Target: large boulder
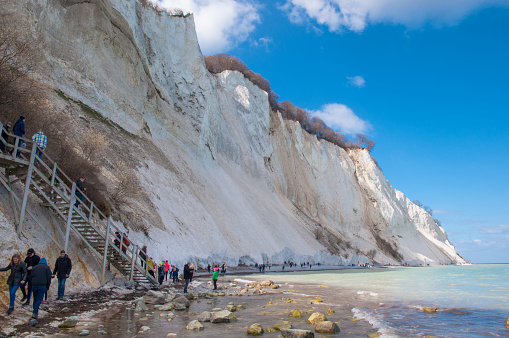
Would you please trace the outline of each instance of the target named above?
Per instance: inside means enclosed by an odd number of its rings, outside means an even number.
[[[197,320],[201,322],[210,322],[211,316],[211,312],[205,311],[198,315]]]
[[[338,326],[334,323],[330,321],[323,321],[316,324],[315,329],[316,332],[318,333],[335,334],[339,332],[340,332],[340,330]]]
[[[236,316],[231,312],[227,310],[222,310],[220,311],[211,313],[210,322],[215,323],[224,323],[232,321],[236,321]]]
[[[326,316],[323,314],[318,312],[314,312],[308,319],[308,323],[312,325],[315,325],[319,323],[327,320]]]
[[[260,324],[256,323],[248,327],[247,331],[247,335],[253,336],[257,336],[262,334],[264,333],[264,329],[263,328]]]
[[[145,304],[164,304],[165,302],[165,294],[161,292],[152,290],[148,290],[144,297]]]
[[[314,338],[314,334],[313,332],[309,330],[289,329],[285,329],[280,331],[282,336],[285,338]]]
[[[186,329],[191,331],[194,330],[199,331],[204,329],[203,325],[197,320],[193,320],[187,324]]]

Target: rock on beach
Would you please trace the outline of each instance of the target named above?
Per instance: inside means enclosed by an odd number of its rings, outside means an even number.
[[[302,317],[302,313],[298,310],[291,310],[289,314],[289,317],[297,318],[301,318]]]
[[[319,323],[327,320],[326,316],[323,314],[318,312],[314,312],[308,319],[308,323],[312,325],[315,325]]]
[[[204,326],[197,320],[193,320],[187,324],[186,329],[191,331],[195,330],[199,331],[204,329]]]
[[[69,318],[65,320],[60,324],[58,326],[59,328],[64,329],[74,328],[77,324],[77,320],[73,318]]]
[[[147,304],[164,304],[165,302],[165,294],[161,292],[152,290],[148,290],[144,297],[144,302]]]
[[[313,332],[309,330],[289,329],[285,329],[280,331],[282,336],[285,338],[314,338],[314,334]]]
[[[260,335],[264,333],[264,329],[263,328],[259,323],[254,323],[256,324],[252,324],[247,330],[247,335],[253,336],[257,336]]]
[[[226,323],[231,321],[235,321],[237,319],[235,315],[229,311],[225,310],[221,310],[221,311],[211,313],[211,315],[210,322],[215,323]]]
[[[316,324],[315,329],[315,331],[318,333],[335,334],[339,332],[340,332],[338,325],[330,321],[323,321]]]

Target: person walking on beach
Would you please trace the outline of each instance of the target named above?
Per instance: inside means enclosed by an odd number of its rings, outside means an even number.
[[[210,275],[211,267],[210,262],[207,267],[207,270]]]
[[[195,270],[190,268],[191,264],[189,261],[188,263],[184,265],[184,277],[185,283],[184,290],[184,294],[187,294],[187,289],[189,284],[192,279],[193,273],[194,271]]]
[[[217,265],[214,269],[212,277],[213,284],[214,286],[213,290],[217,290],[217,282],[219,274],[219,266]]]
[[[170,266],[168,262],[168,261],[167,259],[164,263],[164,279],[166,282],[168,278],[168,274],[169,272]]]
[[[21,288],[24,298],[23,296],[22,302],[26,300],[27,301],[21,305],[28,306],[30,303],[32,292],[32,287],[30,275],[31,275],[31,271],[35,266],[39,264],[40,258],[35,252],[36,251],[32,248],[31,248],[27,251],[27,255],[24,261],[26,265],[28,277],[27,275],[27,281],[28,286],[26,291],[25,292],[24,284],[22,284]]]
[[[30,277],[30,283],[31,283],[34,296],[33,309],[32,318],[37,320],[38,316],[38,311],[44,297],[44,295],[49,289],[51,283],[52,273],[49,267],[48,267],[46,259],[42,257],[39,262],[32,270]]]
[[[179,270],[176,266],[172,265],[173,270],[172,274],[173,272],[173,283],[177,283],[178,282],[178,278]]]
[[[158,267],[158,282],[161,286],[163,284],[165,275],[164,267],[163,262],[160,262],[159,266]]]
[[[27,273],[26,264],[21,260],[21,256],[18,254],[14,254],[11,259],[9,265],[5,268],[0,268],[0,271],[9,271],[10,269],[10,274],[7,279],[7,284],[9,287],[9,294],[10,300],[9,307],[7,311],[8,316],[14,311],[15,298],[16,292],[20,286],[25,284],[27,280],[28,275]]]
[[[76,192],[75,190],[76,201],[74,205],[76,207],[78,207],[80,205],[80,201],[83,202],[83,194],[86,190],[87,189],[83,187],[83,183],[85,179],[84,177],[80,177],[76,182]]]
[[[3,127],[1,134],[0,146],[0,150],[4,153],[6,152],[6,144],[8,141],[8,134],[7,134],[12,125],[11,122],[7,122]]]
[[[42,130],[39,130],[37,133],[32,136],[32,141],[34,141],[38,147],[36,150],[36,154],[40,159],[42,156],[42,152],[46,149],[47,145],[47,136],[45,135],[44,134]],[[39,164],[38,160],[36,163]]]
[[[72,268],[72,264],[71,260],[65,252],[65,250],[61,250],[60,255],[56,260],[52,276],[53,279],[57,275],[58,287],[57,300],[60,300],[64,298],[65,288],[65,283],[67,278],[69,278]]]

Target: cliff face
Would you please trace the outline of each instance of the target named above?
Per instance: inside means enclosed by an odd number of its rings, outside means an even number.
[[[269,109],[267,94],[245,79],[240,73],[227,71],[216,76],[208,73],[195,35],[193,17],[172,17],[144,7],[136,0],[21,0],[11,8],[28,18],[45,44],[45,61],[38,76],[50,86],[97,111],[104,121],[93,127],[106,131],[114,142],[108,156],[136,161],[144,196],[130,200],[130,205],[149,228],[147,233],[131,231],[130,237],[138,243],[148,245],[149,255],[181,264],[186,260],[225,262],[231,265],[269,260],[272,264],[288,260],[346,264],[371,261],[382,263],[463,263],[444,232],[425,211],[413,204],[400,192],[392,188],[365,150],[346,151],[306,133],[296,122],[284,120]],[[78,128],[91,124],[91,117],[55,94],[54,104],[74,117]]]

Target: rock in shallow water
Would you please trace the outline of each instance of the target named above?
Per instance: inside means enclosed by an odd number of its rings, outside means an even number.
[[[264,332],[263,328],[260,324],[256,323],[248,327],[247,331],[247,335],[253,336],[257,336],[263,334]]]
[[[224,323],[234,321],[238,320],[237,319],[235,315],[229,311],[225,310],[221,310],[221,311],[211,313],[211,316],[210,321],[213,323]]]
[[[201,322],[210,322],[211,314],[211,313],[207,311],[203,311],[197,318],[197,320]]]
[[[308,323],[314,325],[327,320],[326,316],[323,314],[318,312],[314,312],[308,319]]]
[[[78,335],[81,336],[86,336],[90,335],[90,331],[88,330],[84,330],[80,331]]]
[[[315,330],[317,333],[321,333],[334,334],[340,332],[340,330],[338,326],[334,323],[330,321],[322,321],[315,326]]]
[[[292,323],[288,321],[284,321],[281,323],[277,324],[273,326],[274,329],[279,331],[285,329],[291,329],[292,327]]]
[[[302,313],[298,310],[291,310],[290,314],[289,312],[289,317],[298,318],[302,317]]]
[[[285,338],[314,338],[314,334],[312,331],[308,330],[289,329],[285,329],[280,331],[282,336]]]
[[[504,325],[506,329],[509,329],[509,316],[506,320]]]
[[[186,329],[191,331],[194,330],[198,330],[196,331],[202,330],[204,329],[203,325],[198,321],[197,320],[193,320],[187,324]]]
[[[428,313],[435,313],[437,312],[438,308],[434,307],[423,307],[422,310],[423,312]]]

